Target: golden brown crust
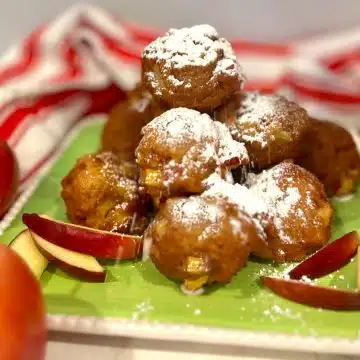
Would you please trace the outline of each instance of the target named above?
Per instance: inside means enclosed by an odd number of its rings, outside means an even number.
[[[193,196],[189,198],[176,198],[170,199],[162,205],[151,226],[151,232],[153,243],[151,250],[151,256],[152,260],[161,273],[172,279],[183,281],[195,276],[188,272],[185,265],[188,258],[202,258],[206,264],[206,269],[202,275],[208,276],[208,283],[217,282],[226,284],[246,264],[249,252],[249,244],[256,235],[255,227],[250,218],[233,208],[225,207],[218,203],[199,197]]]
[[[201,25],[188,28],[178,29],[170,29],[164,36],[157,39],[145,48],[142,57],[142,76],[144,84],[156,99],[167,104],[171,107],[185,107],[205,112],[209,112],[222,104],[232,94],[241,90],[244,79],[234,53],[229,42],[219,36],[214,28],[208,25]]]
[[[273,255],[268,243],[266,233],[262,223],[268,220],[268,208],[263,198],[259,196],[244,185],[230,183],[220,178],[214,178],[207,189],[201,196],[207,199],[221,203],[225,206],[235,207],[242,213],[246,214],[251,218],[255,225],[257,234],[251,237],[250,248],[250,252],[255,255],[264,259],[273,259]]]
[[[317,176],[324,185],[329,196],[350,194],[356,190],[356,186],[360,178],[360,159],[358,151],[351,135],[346,129],[336,124],[326,121],[311,119],[311,124],[305,136],[302,147],[302,153],[296,162]]]
[[[147,193],[151,195],[156,204],[169,197],[201,193],[205,188],[204,180],[214,173],[219,172],[224,176],[229,169],[247,163],[248,159],[245,147],[232,139],[230,133],[224,125],[218,122],[214,122],[208,115],[184,108],[178,108],[167,111],[143,128],[143,136],[136,151],[136,157],[140,170],[140,177],[139,182],[144,188]]]
[[[135,157],[135,150],[141,138],[141,128],[167,109],[154,100],[150,93],[141,86],[139,86],[129,93],[128,98],[115,106],[110,113],[103,130],[101,141],[102,151],[111,151],[117,154],[119,158],[125,161],[134,161]]]
[[[61,195],[65,203],[68,217],[73,223],[98,229],[103,230],[125,233],[140,234],[144,231],[148,223],[145,204],[138,192],[138,187],[136,179],[138,175],[136,166],[129,163],[122,162],[113,154],[109,152],[102,152],[102,153],[91,155],[86,155],[77,160],[76,164],[68,174],[62,181],[62,191]]]
[[[300,151],[300,145],[303,137],[309,125],[308,115],[305,110],[293,102],[289,101],[282,96],[274,95],[263,95],[251,92],[236,95],[225,105],[218,110],[216,114],[216,119],[227,125],[234,139],[244,142],[249,154],[251,167],[258,171],[278,163],[286,159],[297,157]]]
[[[272,250],[275,261],[279,263],[290,261],[297,261],[301,260],[328,242],[330,234],[333,210],[328,200],[323,186],[315,176],[306,170],[290,162],[284,162],[258,175],[250,175],[247,183],[253,191],[263,198],[268,206],[268,219],[264,219],[263,224],[267,237],[268,244]]]

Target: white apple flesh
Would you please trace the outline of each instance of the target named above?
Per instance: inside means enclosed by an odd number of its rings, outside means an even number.
[[[35,277],[39,279],[45,270],[48,265],[48,260],[41,253],[36,246],[29,230],[24,230],[16,236],[14,240],[11,242],[10,247],[13,250],[20,256],[29,267]]]
[[[100,282],[104,282],[106,277],[106,272],[96,259],[92,256],[72,251],[55,245],[44,239],[35,233],[31,232],[34,241],[39,250],[47,259],[51,263],[55,265],[65,272],[88,281]]]

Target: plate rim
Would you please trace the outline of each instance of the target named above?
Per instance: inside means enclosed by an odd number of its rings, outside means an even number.
[[[152,321],[130,320],[121,318],[71,315],[52,314],[47,317],[49,330],[54,331],[83,334],[133,338],[162,341],[175,341],[217,345],[238,346],[242,346],[272,350],[279,350],[316,353],[323,354],[356,355],[360,354],[360,339],[355,339],[351,340],[346,338],[320,336],[320,337],[284,334],[280,333],[250,331],[192,325],[188,324],[172,324]]]
[[[166,323],[151,321],[146,321],[109,317],[86,316],[58,314],[47,314],[48,330],[53,331],[97,335],[118,336],[152,340],[193,342],[197,343],[248,347],[278,350],[289,350],[303,352],[310,352],[349,355],[360,354],[360,339],[319,336],[309,336],[286,334],[274,332],[251,331],[202,326],[186,324]],[[76,125],[67,135],[56,151],[30,183],[28,187],[18,198],[0,224],[0,237],[12,223],[23,207],[56,162],[71,144],[75,137],[83,130],[91,126],[104,123],[107,114],[96,114],[85,118]]]

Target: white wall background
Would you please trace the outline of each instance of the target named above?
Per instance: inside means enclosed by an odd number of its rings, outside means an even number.
[[[88,0],[93,4],[107,8],[120,14],[123,18],[137,22],[164,28],[181,26],[206,22],[215,26],[225,36],[243,38],[262,41],[280,41],[309,34],[350,27],[360,23],[360,0],[217,0]],[[79,2],[75,0],[0,0],[0,52],[12,42],[22,37],[39,23],[50,19],[60,12]]]

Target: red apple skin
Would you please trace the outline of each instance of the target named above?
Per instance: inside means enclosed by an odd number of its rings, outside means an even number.
[[[104,282],[106,278],[106,272],[91,272],[81,268],[75,267],[60,260],[55,257],[47,251],[41,247],[37,245],[40,252],[44,257],[48,259],[49,263],[51,263],[63,271],[75,277],[92,282]]]
[[[360,238],[357,232],[353,231],[343,236],[331,243],[327,245],[292,269],[288,274],[291,279],[301,279],[302,275],[311,279],[315,279],[330,274],[346,265],[356,254],[358,247],[360,244]]]
[[[356,291],[347,291],[313,285],[311,284],[296,280],[278,278],[267,276],[263,276],[261,279],[263,284],[278,295],[292,301],[308,306],[330,310],[355,311],[360,310],[360,292]]]
[[[45,356],[47,336],[46,319],[46,310],[43,299],[40,284],[23,260],[12,249],[0,243],[0,354],[0,358],[8,360],[43,360]]]
[[[2,140],[0,140],[0,201],[0,219],[4,215],[12,203],[16,196],[19,183],[19,172],[18,163],[16,158],[14,154],[6,142]]]
[[[36,214],[24,214],[22,218],[24,224],[33,232],[44,239],[54,244],[66,249],[100,258],[109,259],[134,259],[140,254],[141,248],[141,237],[137,236],[123,234],[119,234],[88,228],[43,217]]]

